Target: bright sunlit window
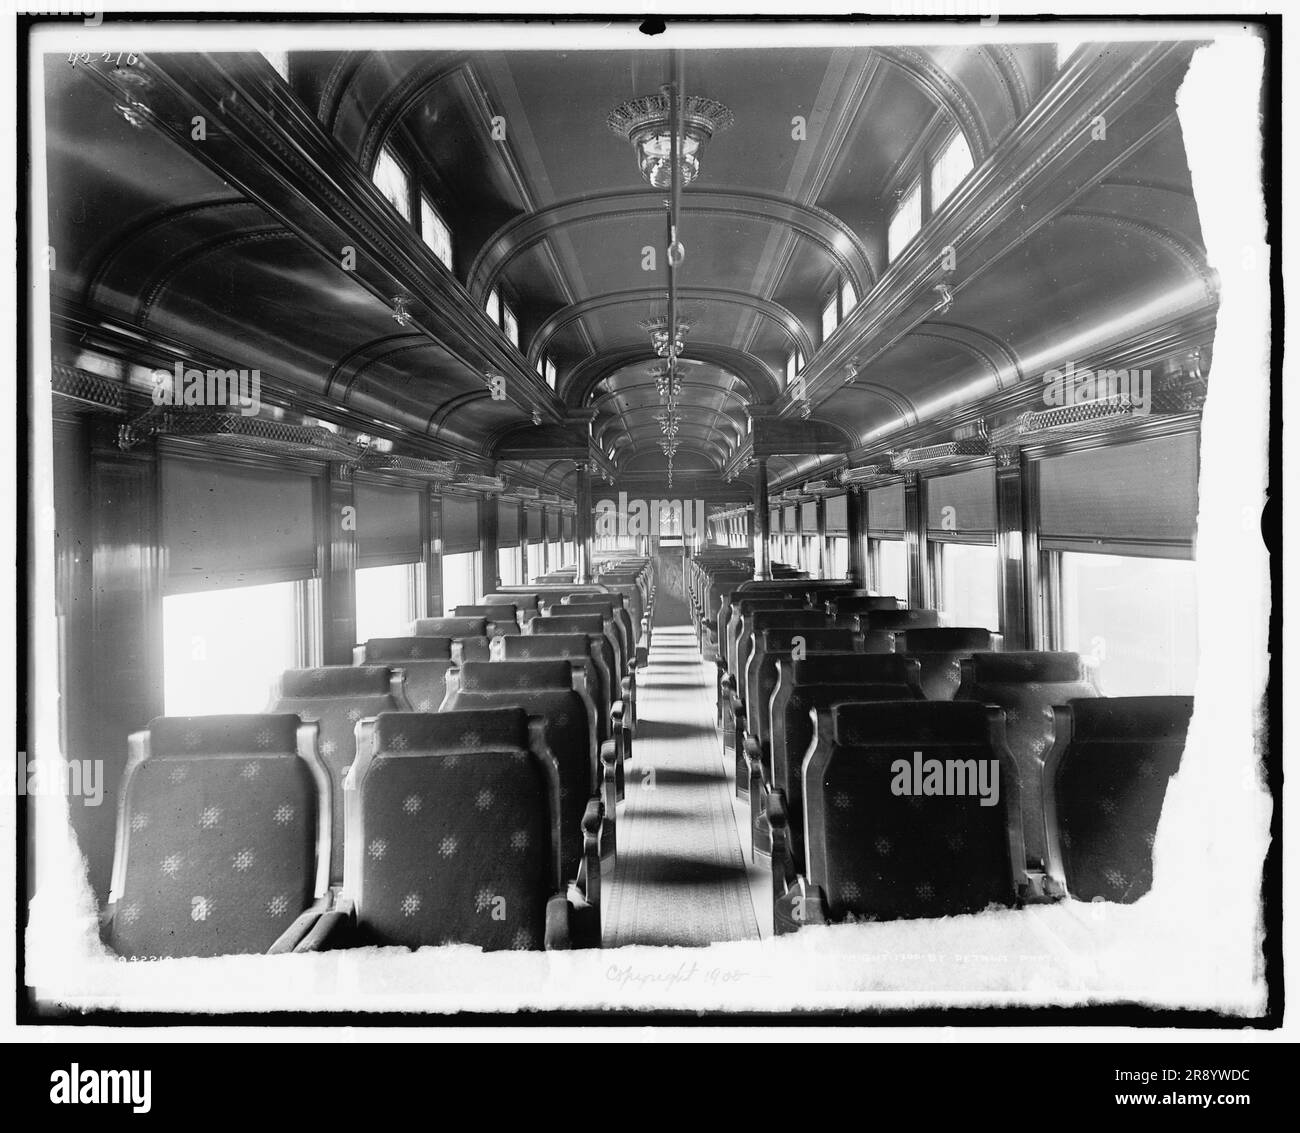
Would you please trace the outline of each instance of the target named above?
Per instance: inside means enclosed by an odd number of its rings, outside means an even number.
[[[168,715],[197,715],[262,712],[268,705],[274,685],[284,670],[299,667],[298,608],[301,583],[285,583],[171,595],[163,598],[164,711]]]
[[[520,550],[518,546],[501,548],[498,551],[498,573],[502,586],[509,586],[520,585],[522,581],[519,576],[520,572]]]
[[[488,317],[499,327],[501,323],[501,301],[499,292],[495,288],[490,291],[486,301],[485,308]]]
[[[1000,625],[998,591],[998,553],[996,547],[982,544],[936,543],[933,552],[940,557],[941,592],[940,607],[946,624],[954,626],[982,627],[998,633]]]
[[[1108,696],[1145,695],[1191,695],[1194,691],[1198,652],[1195,562],[1190,560],[1060,552],[1062,648],[1091,656],[1097,662],[1101,689]]]
[[[502,302],[502,325],[506,338],[517,347],[520,345],[519,327],[516,315],[508,305]]]
[[[450,229],[427,196],[421,195],[421,237],[448,270],[452,270],[452,238]]]
[[[527,553],[528,582],[534,581],[544,573],[543,566],[543,547],[541,542],[533,541],[528,544]]]
[[[356,635],[358,643],[377,637],[405,636],[409,633],[411,622],[418,616],[416,599],[418,579],[422,574],[422,564],[396,564],[358,569],[356,573]]]
[[[827,341],[838,325],[838,294],[832,293],[821,312],[821,334],[823,343]]]
[[[556,367],[552,359],[548,356],[545,357],[545,380],[550,388],[555,389],[557,384],[557,372]]]
[[[785,381],[787,386],[792,382],[797,373],[796,356],[796,352],[791,352],[787,358],[785,370]]]
[[[909,573],[906,546],[903,540],[889,539],[874,540],[875,560],[875,589],[878,594],[893,596],[905,603],[909,598]]]
[[[953,135],[936,158],[931,168],[931,209],[936,211],[973,169],[973,159],[964,134],[959,129]]]
[[[477,603],[479,568],[479,551],[444,555],[442,562],[443,584],[443,610],[449,611],[460,605],[472,605]]]
[[[888,229],[888,259],[892,262],[921,229],[922,217],[921,186],[918,181],[902,197],[891,218]]]
[[[847,317],[857,304],[857,296],[851,281],[846,279],[841,283],[840,294],[841,320]]]
[[[831,536],[828,540],[828,550],[829,560],[826,567],[825,577],[832,579],[844,579],[848,578],[849,556],[848,538],[844,536]]]
[[[410,191],[408,174],[388,147],[383,147],[375,164],[372,179],[383,195],[405,219],[410,220]]]

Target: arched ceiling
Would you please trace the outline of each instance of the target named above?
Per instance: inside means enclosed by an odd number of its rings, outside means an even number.
[[[239,362],[322,404],[491,463],[495,441],[539,412],[555,421],[571,410],[593,409],[592,435],[618,468],[646,472],[662,463],[653,355],[641,321],[666,313],[665,196],[642,183],[631,148],[605,126],[608,110],[629,97],[655,93],[670,75],[665,51],[353,51],[291,52],[291,91],[257,55],[213,64],[239,84],[240,97],[276,102],[273,120],[305,136],[314,130],[340,168],[322,170],[322,185],[370,168],[384,144],[400,153],[453,230],[455,283],[475,309],[497,287],[520,317],[519,373],[534,374],[544,356],[557,365],[558,383],[497,401],[488,394],[484,360],[453,334],[441,299],[429,297],[422,326],[398,327],[388,297],[362,281],[212,154],[179,144],[158,120],[129,125],[113,98],[113,78],[80,68],[47,68],[52,241],[58,250],[55,296],[69,306],[223,355],[238,343]],[[901,273],[928,269],[885,254],[887,225],[895,203],[917,178],[917,158],[960,129],[979,167],[1032,162],[1017,150],[1060,74],[1048,45],[694,50],[681,54],[684,90],[726,103],[736,122],[703,149],[700,178],[683,192],[679,232],[687,254],[677,274],[681,315],[692,322],[683,362],[678,461],[719,470],[746,434],[749,405],[786,405],[785,360],[796,349],[812,364],[824,355],[819,314],[828,291],[847,278],[859,299],[854,326],[896,301]],[[962,397],[1012,388],[1054,363],[1063,344],[1119,336],[1137,316],[1153,322],[1214,300],[1173,103],[1177,74],[1167,67],[1140,92],[1158,106],[1129,131],[1115,119],[1111,160],[1041,222],[1022,230],[1006,206],[966,230],[998,229],[1004,247],[957,285],[950,308],[854,343],[866,360],[856,381],[823,386],[813,399],[816,418],[839,425],[860,444]],[[517,471],[553,486],[570,482],[571,463],[524,462]],[[185,64],[163,63],[173,86],[186,86]],[[359,224],[384,203],[350,202]],[[845,326],[828,347],[858,332]]]

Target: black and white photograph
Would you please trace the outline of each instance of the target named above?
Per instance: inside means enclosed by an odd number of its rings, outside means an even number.
[[[1260,11],[1033,10],[1012,4],[892,4],[875,13],[445,14],[317,3],[300,9],[20,13],[16,65],[16,401],[14,791],[7,792],[16,1041],[111,1041],[121,1027],[264,1041],[391,1025],[450,1038],[467,1022],[513,1042],[587,1028],[823,1027],[882,1042],[893,1027],[1121,1042],[1144,1028],[1261,1040],[1283,1026],[1281,17]],[[1232,1055],[1201,1060],[1225,1081],[1107,1076],[1099,1091],[1154,1090],[1182,1106],[1250,1104]],[[49,1099],[150,1105],[86,1056],[50,1067]]]

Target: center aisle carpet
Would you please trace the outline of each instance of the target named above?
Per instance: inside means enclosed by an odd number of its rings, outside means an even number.
[[[661,588],[656,605],[656,625],[646,670],[637,674],[637,721],[632,760],[626,771],[626,801],[618,819],[618,868],[604,908],[604,945],[705,945],[713,942],[758,939],[759,934],[714,721],[713,679],[701,659],[683,602]]]

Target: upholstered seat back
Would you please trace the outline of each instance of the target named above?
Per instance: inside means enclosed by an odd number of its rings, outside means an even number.
[[[1133,903],[1150,890],[1153,879],[1153,849],[1168,782],[1179,768],[1193,708],[1192,697],[1154,696],[1073,700],[1055,710],[1058,737],[1046,763],[1046,814],[1052,872],[1064,881],[1070,895],[1077,899]]]
[[[1045,832],[1042,814],[1042,763],[1054,740],[1054,707],[1072,700],[1099,697],[1090,669],[1077,652],[1014,652],[1006,653],[977,653],[961,663],[962,679],[955,699],[978,701],[999,706],[1005,710],[1007,742],[1021,770],[1026,853],[1031,865],[1041,865],[1045,852]]]
[[[602,634],[597,639],[584,634],[531,634],[515,638],[501,638],[501,661],[564,660],[589,666],[588,688],[597,707],[597,725],[598,739],[601,743],[610,738],[609,709],[617,697],[612,695],[612,679],[605,658],[612,660],[608,643]]]
[[[735,672],[737,688],[743,695],[746,691],[749,660],[754,650],[755,642],[766,629],[808,629],[835,628],[823,610],[804,609],[760,609],[749,612],[743,619],[737,639],[735,653]]]
[[[343,830],[342,778],[356,757],[355,728],[359,721],[385,711],[409,711],[411,706],[403,690],[400,670],[384,665],[344,666],[289,670],[283,673],[269,711],[276,713],[292,713],[319,724],[319,745],[321,757],[330,774],[333,802],[333,828],[337,833]],[[343,856],[341,839],[335,836],[331,854],[331,881],[337,883],[342,877]]]
[[[916,628],[939,627],[940,617],[938,611],[929,609],[872,610],[859,615],[859,623],[864,630],[877,630],[898,631]]]
[[[926,698],[932,700],[952,700],[961,682],[961,661],[970,657],[976,652],[994,651],[1000,647],[1001,636],[981,627],[910,628],[895,635],[894,651],[916,657],[920,664],[921,686]]]
[[[490,950],[543,948],[547,900],[562,889],[559,862],[559,783],[554,766],[530,735],[530,721],[522,709],[506,707],[483,711],[450,711],[439,714],[384,713],[363,734],[362,752],[348,786],[349,854],[345,894],[355,900],[359,927],[369,942],[412,947],[464,942]]]
[[[861,647],[862,635],[853,629],[788,627],[783,629],[765,630],[756,637],[752,654],[747,666],[745,700],[748,732],[756,737],[765,753],[769,742],[769,703],[775,684],[778,658],[790,662],[796,643],[802,657],[812,654],[827,653],[839,654],[853,652]]]
[[[506,635],[515,636],[521,632],[517,613],[517,606],[509,603],[500,603],[493,605],[462,605],[455,607],[453,614],[458,617],[483,617],[486,622],[486,636],[491,637]]]
[[[621,595],[603,596],[597,600],[584,596],[563,604],[556,609],[574,614],[591,613],[599,613],[606,620],[612,622],[622,655],[625,659],[632,660],[635,656],[635,638],[630,615],[623,605]]]
[[[818,711],[815,742],[803,766],[808,879],[822,889],[831,920],[945,916],[978,912],[991,905],[1013,905],[1023,873],[1023,855],[1018,849],[1017,774],[999,734],[1001,712],[967,703],[885,701],[843,704]]]
[[[870,595],[860,595],[833,596],[825,599],[824,606],[833,617],[842,617],[853,614],[861,614],[879,611],[897,610],[899,606],[898,598],[892,596]]]
[[[581,633],[604,636],[609,644],[612,661],[612,670],[620,681],[626,670],[617,632],[611,623],[598,614],[555,613],[547,617],[537,619],[529,625],[533,634],[569,633]]]
[[[769,592],[757,597],[743,597],[739,594],[733,595],[726,616],[726,623],[720,641],[725,641],[724,655],[728,671],[734,674],[742,672],[737,668],[737,644],[743,629],[755,610],[764,609],[796,610],[801,608],[800,602],[789,594],[780,592]]]
[[[448,677],[448,690],[440,711],[518,707],[529,715],[542,717],[545,741],[558,765],[561,796],[561,826],[564,836],[566,880],[576,877],[581,851],[579,833],[586,803],[599,790],[600,780],[595,707],[578,677],[576,689],[572,663],[564,660],[531,661],[469,662]]]
[[[445,637],[417,637],[372,638],[354,651],[356,664],[387,664],[401,668],[405,675],[405,693],[410,706],[417,711],[435,712],[445,692],[445,674],[452,665],[452,639]]]
[[[265,952],[325,888],[330,840],[342,843],[342,829],[331,831],[330,783],[317,753],[313,729],[304,729],[297,714],[157,718],[131,738],[131,754],[122,784],[108,942],[121,956],[204,956]]]

